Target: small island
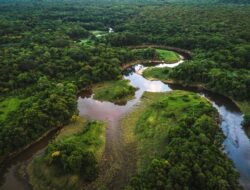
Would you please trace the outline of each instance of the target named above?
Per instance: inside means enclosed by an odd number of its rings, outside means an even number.
[[[128,80],[120,80],[116,81],[111,81],[98,84],[93,87],[93,92],[94,96],[93,98],[97,100],[106,101],[112,102],[116,104],[122,105],[126,104],[127,101],[133,99],[135,94],[136,88],[135,88],[130,85]]]

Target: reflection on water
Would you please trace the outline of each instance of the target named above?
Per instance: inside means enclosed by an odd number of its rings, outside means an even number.
[[[241,128],[241,123],[243,119],[242,115],[239,110],[233,102],[223,96],[203,90],[198,90],[195,88],[183,87],[179,85],[169,85],[165,84],[160,81],[150,81],[142,77],[140,73],[146,68],[142,65],[137,65],[128,69],[124,73],[124,78],[130,81],[130,84],[138,89],[135,94],[135,99],[129,101],[124,105],[116,105],[110,102],[94,100],[90,93],[85,96],[86,92],[83,92],[84,96],[78,98],[78,103],[79,115],[87,117],[91,119],[95,119],[107,121],[109,124],[107,131],[106,153],[108,151],[107,160],[112,160],[111,165],[119,161],[121,165],[114,180],[110,182],[111,185],[109,189],[118,189],[120,185],[128,180],[128,175],[130,171],[127,167],[134,167],[134,165],[128,166],[128,161],[129,157],[134,157],[124,151],[122,143],[120,139],[121,136],[119,128],[119,120],[127,113],[137,106],[140,102],[141,97],[144,91],[157,92],[164,92],[179,89],[196,92],[210,100],[221,115],[222,120],[221,127],[226,137],[226,138],[223,144],[225,152],[233,162],[236,168],[240,173],[240,182],[244,187],[246,189],[250,189],[250,144],[249,139],[246,135],[245,131]],[[13,172],[19,163],[23,163],[31,158],[33,154],[27,153],[23,154],[27,154],[27,158],[18,160],[10,165],[10,169],[4,174],[6,179],[4,183],[0,188],[4,190],[17,189],[26,189],[25,184],[20,183]],[[162,64],[155,67],[172,67],[181,64],[182,62],[170,65],[166,64]],[[37,147],[36,151],[40,149]]]
[[[233,162],[235,166],[240,173],[240,182],[244,187],[246,189],[250,189],[250,142],[245,132],[242,128],[241,124],[243,117],[240,111],[237,107],[232,101],[225,97],[220,95],[203,90],[198,90],[195,88],[183,87],[179,85],[169,85],[165,84],[160,81],[150,81],[142,77],[139,73],[146,68],[142,65],[136,65],[127,73],[125,73],[124,78],[130,81],[131,85],[139,89],[136,93],[136,98],[130,101],[124,106],[118,106],[111,103],[106,102],[102,102],[96,101],[90,98],[83,100],[79,99],[79,106],[80,114],[85,115],[95,115],[94,118],[103,119],[106,117],[121,118],[123,114],[127,112],[133,105],[138,104],[141,97],[144,91],[157,92],[165,92],[178,89],[192,91],[196,92],[205,97],[209,99],[213,104],[220,114],[222,119],[221,127],[226,137],[223,145],[226,153]],[[159,67],[164,67],[169,65],[162,65]]]

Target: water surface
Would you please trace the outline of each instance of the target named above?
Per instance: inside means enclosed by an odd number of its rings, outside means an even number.
[[[135,161],[133,153],[125,147],[121,139],[122,139],[121,129],[119,127],[119,122],[125,114],[131,111],[139,105],[142,94],[146,91],[155,92],[168,92],[173,90],[180,89],[195,92],[209,99],[220,114],[222,121],[220,126],[226,137],[224,143],[223,142],[224,151],[233,162],[236,168],[240,173],[240,182],[245,189],[250,189],[250,142],[245,132],[242,128],[241,124],[243,117],[240,111],[234,103],[226,97],[213,93],[202,90],[198,90],[194,88],[189,88],[178,85],[169,85],[159,81],[151,81],[144,78],[140,73],[146,68],[142,65],[138,64],[128,69],[124,74],[124,78],[130,81],[130,84],[138,89],[135,94],[135,99],[129,101],[124,105],[116,105],[112,103],[103,101],[99,101],[92,99],[93,95],[85,97],[78,97],[78,103],[79,115],[93,119],[102,120],[108,122],[108,126],[106,135],[107,139],[103,161],[101,168],[101,177],[105,182],[109,189],[119,189],[122,185],[128,181],[129,177],[135,170]],[[23,153],[13,161],[8,163],[2,173],[2,184],[0,189],[5,190],[14,190],[12,189],[24,190],[31,189],[27,182],[18,178],[16,172],[19,166],[27,162],[48,144],[48,139],[43,141],[39,145],[35,145],[34,148]],[[174,67],[184,62],[182,61],[175,64],[161,64],[155,67]],[[92,183],[87,189],[93,189],[98,188]],[[112,179],[108,176],[110,172],[114,172]]]

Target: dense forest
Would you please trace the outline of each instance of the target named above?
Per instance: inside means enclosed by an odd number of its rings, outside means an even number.
[[[71,122],[77,114],[77,94],[82,90],[100,82],[120,80],[122,76],[123,66],[137,60],[162,59],[160,50],[149,49],[134,50],[130,47],[152,44],[181,48],[192,52],[192,59],[164,74],[165,78],[187,84],[199,84],[210,90],[229,97],[240,104],[244,104],[244,111],[245,117],[244,126],[249,126],[250,108],[250,8],[248,0],[235,1],[227,0],[214,0],[203,2],[193,1],[149,0],[101,1],[95,0],[77,1],[50,1],[0,0],[0,127],[0,162],[10,154],[24,147],[37,139],[50,130],[63,126]],[[112,86],[100,93],[104,100],[108,100],[107,93],[117,93],[113,98],[127,96],[133,97],[135,90],[126,83],[122,83],[127,89],[112,91]],[[144,184],[146,180],[137,175],[136,182]],[[53,150],[53,146],[64,146],[60,144],[51,144],[48,150]],[[226,188],[230,185],[222,182],[222,186]],[[191,125],[200,125],[192,121]],[[81,135],[74,138],[80,139]],[[133,184],[138,190],[137,184]],[[174,57],[174,62],[178,59]]]

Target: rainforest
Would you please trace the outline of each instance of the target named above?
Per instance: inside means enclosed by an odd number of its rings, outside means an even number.
[[[39,0],[0,0],[0,190],[7,190],[120,190],[229,190],[250,190],[250,5],[248,0],[200,0]]]

